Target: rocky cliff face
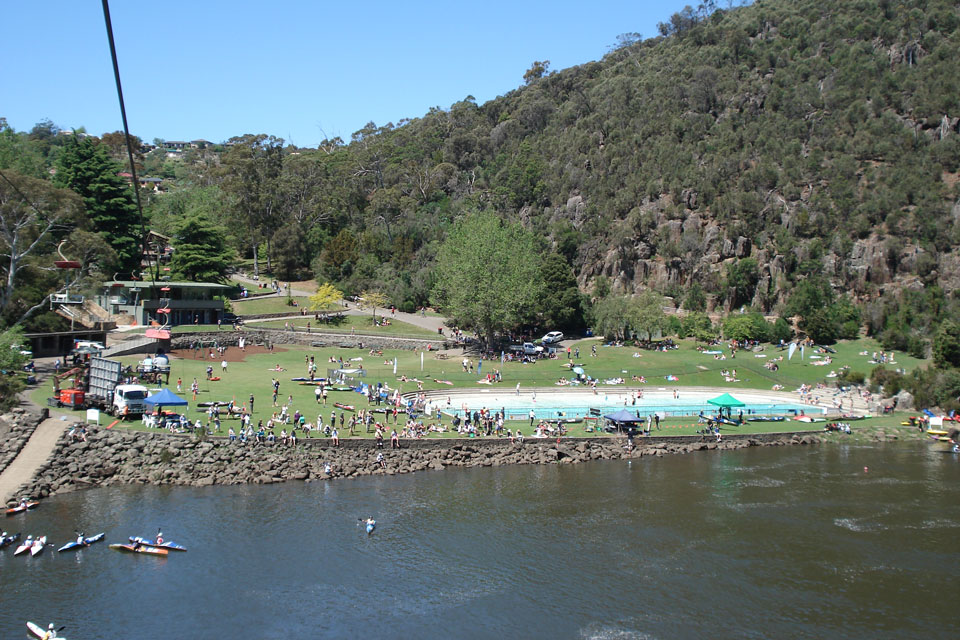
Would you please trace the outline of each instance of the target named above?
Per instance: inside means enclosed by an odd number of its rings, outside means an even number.
[[[916,244],[906,243],[896,237],[875,233],[859,239],[851,231],[849,240],[829,247],[815,246],[815,239],[799,240],[789,252],[779,252],[773,239],[755,244],[749,238],[737,233],[740,223],[722,223],[710,217],[709,213],[682,207],[678,212],[668,196],[640,206],[640,215],[647,218],[639,229],[627,219],[618,227],[612,239],[594,238],[581,248],[578,264],[578,283],[584,291],[590,291],[597,276],[607,276],[615,291],[634,294],[649,288],[662,292],[678,292],[694,282],[699,282],[709,297],[721,301],[720,311],[730,311],[729,305],[723,305],[723,283],[727,265],[750,256],[758,261],[759,277],[752,307],[775,314],[785,306],[787,294],[784,288],[788,272],[804,261],[814,259],[837,292],[850,294],[857,302],[896,293],[904,289],[920,289],[934,281],[947,291],[960,287],[960,252],[934,254]],[[586,206],[582,196],[576,194],[554,215],[566,217],[575,223],[584,221]],[[687,193],[684,207],[695,206],[696,194]],[[792,216],[785,212],[782,217],[784,226],[792,225]]]

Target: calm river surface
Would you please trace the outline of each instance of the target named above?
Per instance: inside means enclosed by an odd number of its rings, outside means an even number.
[[[51,548],[36,558],[13,557],[11,548],[0,551],[0,638],[25,638],[25,620],[68,625],[62,633],[70,639],[277,638],[957,638],[960,634],[955,605],[960,586],[960,461],[952,454],[933,453],[920,443],[879,446],[774,447],[568,466],[522,466],[265,486],[186,488],[121,488],[88,491],[52,498],[32,513],[4,519],[7,530],[46,534],[60,547],[79,526],[89,535],[105,531],[107,540],[79,553],[58,554]],[[152,536],[161,525],[167,538],[188,545],[189,551],[161,559],[117,553],[106,547],[131,535]],[[356,521],[369,513],[379,522],[369,538]]]

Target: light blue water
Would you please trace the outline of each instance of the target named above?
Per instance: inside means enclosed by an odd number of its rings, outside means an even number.
[[[706,416],[715,415],[718,408],[703,401],[645,402],[641,399],[634,404],[603,402],[603,396],[598,396],[597,401],[588,405],[570,406],[563,406],[553,403],[530,405],[522,407],[513,406],[504,408],[507,419],[526,419],[533,408],[535,419],[580,418],[593,415],[607,415],[624,409],[641,417],[649,417],[656,413],[662,416],[696,416],[702,411]],[[808,405],[796,404],[756,403],[732,410],[735,417],[741,410],[745,416],[756,415],[777,415],[820,414],[822,410]],[[462,410],[443,411],[447,415],[465,417]],[[469,407],[469,411],[480,410],[481,406]],[[487,406],[490,410],[497,411],[501,407]]]

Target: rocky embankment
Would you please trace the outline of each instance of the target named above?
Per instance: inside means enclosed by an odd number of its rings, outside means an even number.
[[[527,439],[522,445],[502,439],[476,440],[435,440],[403,441],[401,449],[376,449],[373,440],[343,440],[340,447],[332,447],[328,439],[305,440],[294,446],[231,443],[223,439],[198,440],[189,436],[91,429],[86,442],[71,442],[68,436],[62,436],[49,460],[21,492],[39,498],[87,487],[126,484],[165,484],[195,486],[254,483],[265,484],[294,480],[306,481],[380,474],[393,474],[458,467],[497,466],[511,464],[574,464],[588,461],[688,453],[703,450],[728,450],[753,446],[819,443],[815,435],[773,434],[725,438],[724,442],[701,441],[699,437],[637,439],[631,451],[625,438],[568,439],[564,441]],[[385,468],[378,465],[377,454],[383,451]]]
[[[9,413],[0,415],[0,473],[8,466],[24,447],[42,419],[40,415],[20,409],[15,409]]]

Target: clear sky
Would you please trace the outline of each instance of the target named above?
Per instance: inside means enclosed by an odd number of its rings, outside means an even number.
[[[269,133],[301,146],[313,146],[326,137],[340,136],[345,140],[371,120],[379,125],[424,115],[431,106],[445,108],[471,94],[481,104],[521,85],[523,74],[534,60],[549,60],[554,71],[601,58],[622,32],[640,32],[645,38],[657,35],[656,25],[691,1],[486,1],[337,2],[297,0],[161,0],[113,0],[110,7],[130,129],[145,141],[205,139],[218,142],[246,133]],[[83,126],[94,135],[122,129],[101,5],[98,0],[15,1],[3,3],[4,30],[0,43],[0,113],[15,130],[29,130],[38,120],[49,119],[64,129]]]

